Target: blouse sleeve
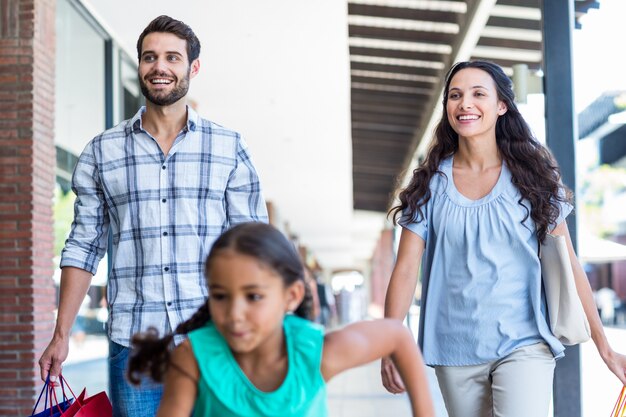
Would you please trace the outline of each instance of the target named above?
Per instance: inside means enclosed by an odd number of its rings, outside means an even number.
[[[562,223],[572,211],[574,207],[568,202],[564,201],[558,201],[559,209],[559,214],[552,226],[552,229]],[[560,187],[559,190],[559,197],[565,198],[565,192],[564,188]]]
[[[411,216],[409,212],[405,210],[402,216],[399,221],[400,225],[421,237],[425,241],[427,240],[428,230],[428,223],[427,204],[421,207],[421,214],[418,212]]]

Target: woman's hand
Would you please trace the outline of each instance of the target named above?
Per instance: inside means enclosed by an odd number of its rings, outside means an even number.
[[[397,369],[392,360],[388,357],[381,358],[381,376],[383,385],[390,393],[397,394],[405,392],[405,387],[400,375]]]
[[[610,350],[608,354],[603,359],[609,370],[615,374],[622,383],[624,385],[626,385],[626,355],[621,354],[614,351]]]

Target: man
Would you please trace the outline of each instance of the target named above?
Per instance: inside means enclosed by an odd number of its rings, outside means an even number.
[[[115,416],[154,416],[161,396],[161,387],[148,382],[138,389],[129,385],[124,378],[131,335],[155,326],[161,334],[171,331],[201,306],[207,297],[203,268],[204,259],[217,236],[234,224],[249,221],[267,221],[267,214],[257,175],[243,141],[238,134],[199,117],[185,102],[190,80],[198,74],[200,43],[189,26],[166,15],[153,20],[140,35],[137,45],[139,63],[138,78],[147,103],[134,117],[94,138],[83,151],[73,175],[73,189],[76,194],[75,221],[63,252],[59,310],[53,338],[39,361],[42,379],[58,376],[68,353],[69,332],[96,268],[106,249],[109,232],[112,237],[112,267],[107,290],[109,309],[108,335],[110,339],[109,362],[110,393]]]

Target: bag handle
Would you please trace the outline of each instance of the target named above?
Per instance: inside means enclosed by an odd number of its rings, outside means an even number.
[[[53,410],[55,404],[57,409],[62,412],[58,400],[55,389],[53,385],[50,381],[50,375],[48,374],[45,381],[42,389],[31,413],[31,417],[34,415],[42,396],[45,391],[44,402],[44,410],[48,408],[48,396],[50,399],[50,412],[53,416]],[[66,386],[71,393],[75,400],[77,400],[77,398],[67,381],[60,373],[59,375],[59,379],[62,393],[63,397],[63,401],[67,401],[70,397],[66,393],[65,388]]]
[[[31,417],[32,416],[34,415],[42,396],[45,391],[44,404],[44,411],[47,407],[48,400],[49,386],[49,374],[48,374],[38,398],[31,413]]]
[[[65,385],[71,393],[75,401],[78,401],[78,399],[64,377],[59,373],[59,379],[63,396],[63,400],[66,401],[70,398],[66,394],[65,389]],[[58,410],[62,416],[64,412],[61,408],[56,394],[56,391],[53,386],[50,386],[50,390],[51,394],[50,393],[51,403],[51,417],[53,413],[52,410],[53,409],[52,404],[52,399],[53,397],[56,404],[57,411]],[[83,406],[82,405],[79,401],[79,405]]]
[[[67,386],[68,389],[71,393],[75,401],[78,401],[78,398],[73,391],[70,386],[66,379],[60,374],[59,376],[63,393],[64,399],[64,400],[67,399],[64,389],[64,383],[66,387]]]
[[[623,417],[624,415],[625,408],[626,404],[626,386],[623,386],[617,401],[615,405],[611,414],[611,417]]]
[[[60,406],[58,401],[54,387],[50,387],[50,399],[51,403],[50,412],[50,416],[52,417],[53,415],[54,406],[52,402],[52,398],[54,398],[55,404],[57,409],[61,414],[62,416],[63,412],[63,411]]]

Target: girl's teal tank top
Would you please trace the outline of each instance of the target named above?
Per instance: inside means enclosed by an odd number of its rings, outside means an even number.
[[[284,381],[276,391],[264,392],[255,387],[240,368],[232,354],[228,345],[212,323],[190,333],[189,338],[199,368],[198,395],[194,409],[194,417],[258,417],[262,416],[291,417],[324,417],[328,415],[326,396],[326,385],[321,373],[321,363],[324,334],[323,328],[307,320],[288,314],[283,323],[288,357],[288,370]]]

